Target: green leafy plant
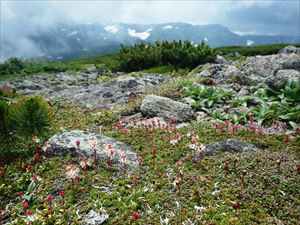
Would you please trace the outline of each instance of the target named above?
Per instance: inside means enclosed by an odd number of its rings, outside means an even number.
[[[295,104],[300,102],[300,88],[297,82],[297,81],[290,79],[291,80],[287,80],[280,86],[275,86],[270,84],[266,86],[263,86],[257,89],[254,94],[258,97],[265,100],[272,101],[286,101],[291,104]]]
[[[248,102],[253,98],[250,96],[244,96],[244,97],[236,99],[233,99],[229,102],[234,106],[242,106],[247,107]]]
[[[297,81],[290,79],[284,82],[281,86],[265,85],[261,85],[255,88],[254,95],[259,98],[262,102],[260,106],[256,107],[255,111],[259,118],[258,121],[261,123],[266,123],[267,119],[272,117],[274,118],[276,117],[284,121],[296,123],[300,121],[300,88]]]
[[[213,87],[207,87],[200,85],[202,86],[193,86],[186,89],[185,94],[185,95],[190,97],[197,101],[192,105],[192,106],[197,109],[206,108],[210,108],[215,103],[224,103],[229,99],[232,97],[232,92],[223,90],[216,89],[213,85]]]
[[[269,104],[266,102],[262,101],[261,104],[254,109],[253,112],[257,121],[259,125],[264,124],[269,124],[273,122],[273,121],[277,119],[278,105],[279,104],[273,103]]]
[[[213,111],[211,115],[211,116],[213,120],[214,121],[218,122],[228,120],[229,118],[229,116],[225,113],[220,111],[222,110],[219,109],[217,109]]]

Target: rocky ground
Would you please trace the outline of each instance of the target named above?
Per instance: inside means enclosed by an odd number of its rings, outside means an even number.
[[[83,108],[93,109],[91,114],[74,115],[70,123],[72,109],[66,110],[68,116],[63,117],[63,128],[45,142],[41,143],[43,156],[51,158],[34,167],[35,173],[41,173],[45,182],[36,187],[36,192],[49,193],[57,202],[47,199],[45,205],[45,212],[38,212],[42,205],[32,207],[35,212],[29,215],[17,216],[21,207],[17,202],[23,199],[17,195],[11,203],[7,200],[15,193],[14,187],[8,190],[2,185],[0,190],[10,192],[2,198],[8,203],[3,212],[4,223],[36,222],[48,220],[72,221],[76,224],[101,224],[108,221],[112,224],[130,223],[145,224],[187,224],[238,224],[248,218],[251,224],[257,224],[263,221],[272,224],[291,224],[296,223],[299,211],[299,199],[294,192],[300,177],[293,169],[297,163],[297,172],[300,173],[299,160],[294,154],[300,151],[298,130],[292,131],[291,136],[286,136],[291,127],[282,120],[272,126],[263,126],[250,120],[246,124],[240,125],[226,120],[217,122],[213,121],[213,111],[217,109],[222,113],[232,114],[251,109],[261,103],[253,94],[252,87],[263,84],[279,87],[287,80],[294,80],[300,87],[300,56],[288,48],[279,54],[264,56],[248,57],[244,62],[229,62],[219,56],[216,63],[199,66],[185,77],[177,78],[159,74],[146,74],[137,76],[133,74],[116,74],[110,81],[98,83],[100,75],[96,70],[84,71],[73,74],[63,73],[33,76],[22,79],[1,82],[0,86],[10,86],[22,95],[42,95],[47,98],[56,100],[65,99]],[[183,80],[192,80],[195,87],[204,85],[230,91],[234,100],[249,96],[249,104],[236,106],[214,102],[211,108],[194,108],[195,100],[190,96],[176,96],[186,90],[184,85],[172,89],[170,94],[159,89]],[[135,101],[139,95],[141,99],[138,105],[138,112],[128,116],[117,115],[116,119],[107,126],[95,119],[102,113],[102,108],[111,111],[120,106]],[[269,189],[275,191],[289,182],[291,188],[281,192],[282,199],[273,199],[262,200],[263,207],[255,212],[258,202],[249,200],[249,195],[258,199],[267,194],[266,188],[275,179],[277,183]],[[56,163],[61,167],[65,167],[67,161],[73,168],[67,167],[76,177],[70,184],[55,169]],[[62,209],[58,212],[57,207],[65,197],[60,192],[67,189],[73,200],[67,203],[63,202]],[[74,192],[78,194],[85,205],[73,211]],[[90,125],[86,130],[78,123],[81,119]],[[247,207],[254,216],[250,218],[244,213]],[[38,197],[27,202],[39,202],[44,200]],[[70,207],[68,213],[64,213],[66,203]],[[283,214],[284,210],[291,216],[290,220]],[[91,190],[84,196],[84,188]],[[272,207],[270,201],[275,201],[277,205]],[[99,160],[100,168],[93,164]],[[118,171],[114,175],[106,170]],[[35,178],[32,182],[36,185],[39,181]],[[221,213],[232,219],[222,218]],[[111,119],[108,113],[103,119]],[[229,169],[228,162],[232,163],[233,167]],[[284,205],[292,201],[291,207]],[[97,202],[98,197],[104,201]],[[57,179],[49,183],[49,179]],[[285,195],[294,200],[286,199]],[[32,170],[26,170],[29,175]],[[237,210],[244,207],[244,211]],[[240,166],[237,170],[237,161]],[[125,172],[122,176],[119,171]]]

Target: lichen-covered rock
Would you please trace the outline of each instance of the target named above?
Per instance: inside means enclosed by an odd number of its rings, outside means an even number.
[[[251,80],[245,76],[244,75],[238,68],[232,65],[222,64],[210,64],[212,65],[205,66],[201,72],[197,74],[195,74],[196,77],[200,79],[210,79],[216,84],[239,83],[238,84],[246,85],[251,84]]]
[[[300,48],[294,47],[296,46],[289,45],[285,47],[278,52],[280,54],[285,54],[296,53],[300,53]]]
[[[245,75],[249,76],[254,83],[258,83],[263,82],[265,81],[267,77],[273,76],[280,70],[282,70],[291,69],[300,71],[300,57],[297,55],[293,53],[289,54],[278,54],[274,55],[260,56],[248,57],[242,65],[241,70]]]
[[[261,151],[263,150],[259,148],[252,144],[242,141],[234,139],[228,139],[221,141],[208,144],[207,146],[206,144],[206,155],[214,155],[220,152],[240,153],[256,151]]]
[[[102,135],[91,132],[76,130],[72,131],[66,132],[55,135],[48,140],[43,148],[46,156],[60,156],[70,154],[73,156],[84,156],[93,159],[94,157],[94,150],[96,153],[98,161],[109,162],[110,166],[117,168],[132,168],[137,167],[137,157],[130,147],[123,143]]]
[[[194,117],[192,108],[188,105],[180,102],[175,101],[171,99],[164,97],[152,95],[147,95],[143,100],[140,109],[142,113],[144,116],[153,117],[161,117],[166,121],[170,121],[172,118],[176,118],[176,121],[180,123],[181,122],[186,122],[190,121],[195,118]]]
[[[282,86],[286,80],[295,80],[298,84],[300,87],[300,72],[296,70],[280,70],[273,76],[271,76],[266,79],[265,83],[272,86],[279,88],[282,87]]]
[[[229,79],[233,79],[237,76],[240,76],[240,71],[235,66],[229,65],[217,64],[213,64],[211,65],[198,74],[196,76],[200,78],[209,78],[217,80],[223,83],[229,80]]]

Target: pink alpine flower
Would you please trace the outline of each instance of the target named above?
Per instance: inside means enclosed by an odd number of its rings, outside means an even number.
[[[46,152],[51,148],[52,144],[52,143],[48,141],[49,142],[46,142],[44,146],[42,148],[43,151]]]
[[[92,166],[92,164],[91,159],[90,161],[87,157],[83,157],[80,162],[80,166],[83,170],[87,170],[88,168]]]
[[[171,138],[170,143],[170,144],[175,145],[180,141],[182,137],[180,136],[182,135],[177,134]]]
[[[22,202],[22,207],[24,211],[28,208],[29,205],[27,201],[23,201],[25,202]]]
[[[225,174],[225,178],[227,178],[229,169],[229,166],[227,160],[224,165]]]
[[[136,212],[132,212],[131,216],[131,220],[136,221],[139,217],[139,216],[138,212],[134,211]]]
[[[40,138],[39,138],[36,136],[32,136],[32,141],[34,141],[36,143],[40,143],[41,142]]]
[[[70,165],[66,167],[66,171],[65,173],[66,177],[72,180],[78,179],[79,177],[79,171],[80,171],[78,167],[73,164],[70,164]]]
[[[184,164],[180,161],[178,161],[175,163],[176,167],[179,167],[183,165]]]
[[[157,153],[157,148],[153,147],[151,150],[151,153],[154,157]]]
[[[139,157],[138,155],[137,160],[140,166],[141,165],[142,165],[144,161],[144,160],[140,155]]]
[[[50,194],[46,197],[46,200],[49,204],[52,203],[53,199],[54,201],[54,196]]]
[[[77,140],[75,143],[78,149],[80,148],[80,140]]]
[[[239,207],[239,203],[234,201],[233,200],[232,205],[233,209],[238,209]]]
[[[95,149],[98,142],[96,138],[95,137],[93,138],[89,141],[90,145],[93,150]]]
[[[289,136],[285,136],[284,138],[284,142],[288,143],[289,142],[293,139]]]
[[[297,166],[296,164],[296,169],[298,174],[300,174],[300,164],[298,164]]]

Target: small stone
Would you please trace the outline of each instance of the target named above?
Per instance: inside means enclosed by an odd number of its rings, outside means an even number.
[[[207,145],[206,146],[206,154],[209,155],[214,155],[220,152],[240,153],[249,152],[254,152],[261,151],[263,150],[259,148],[252,144],[242,141],[235,139],[225,139],[227,140],[211,143]]]
[[[224,64],[228,63],[226,59],[219,55],[217,55],[215,61],[216,64]]]
[[[195,117],[196,117],[196,121],[199,123],[204,122],[202,121],[207,121],[208,120],[208,116],[207,113],[206,113],[202,111],[198,111],[200,112],[196,112]]]
[[[83,220],[83,224],[86,225],[98,225],[102,224],[108,220],[109,219],[109,215],[105,213],[101,214],[97,213],[93,210],[90,210],[90,212],[84,216]]]
[[[185,104],[190,105],[190,106],[196,102],[195,100],[190,97],[187,97],[182,99],[179,101]]]

